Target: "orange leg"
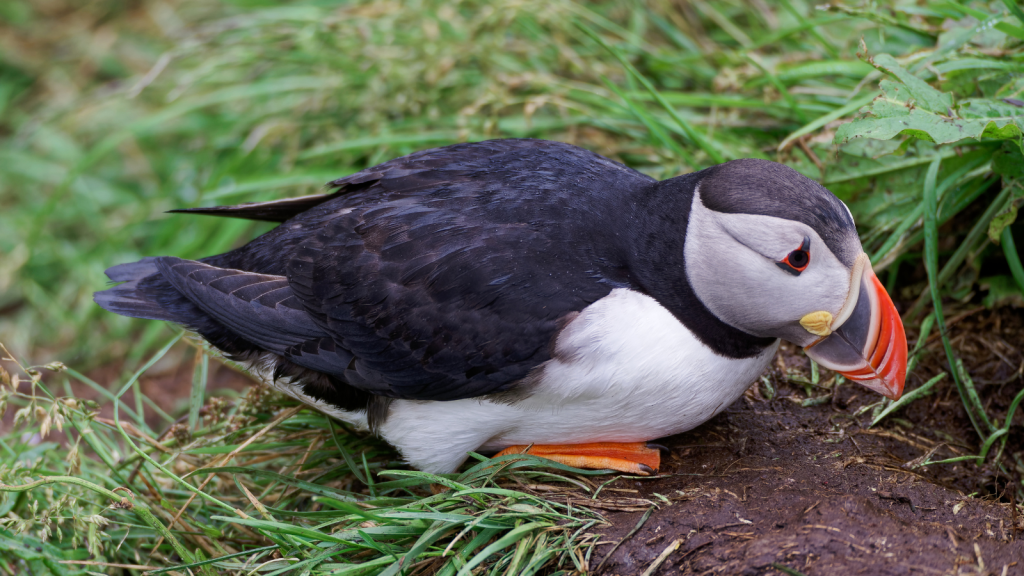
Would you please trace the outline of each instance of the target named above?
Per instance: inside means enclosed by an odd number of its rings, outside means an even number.
[[[640,475],[650,475],[656,473],[660,465],[660,446],[644,442],[620,443],[599,443],[552,445],[534,445],[530,447],[522,445],[512,446],[500,451],[495,457],[511,454],[528,454],[549,459],[573,467],[588,469],[610,469],[622,472]]]

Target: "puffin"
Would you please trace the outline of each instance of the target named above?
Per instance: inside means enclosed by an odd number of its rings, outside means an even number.
[[[815,362],[891,399],[901,396],[907,367],[907,343],[899,313],[870,266],[848,207],[822,185],[783,165],[761,159],[739,159],[661,181],[587,150],[565,143],[533,139],[501,139],[441,147],[410,154],[328,183],[322,194],[257,203],[171,211],[274,222],[280,225],[238,249],[197,260],[162,255],[111,267],[105,273],[115,285],[93,296],[99,307],[124,316],[173,322],[187,328],[270,386],[330,416],[376,434],[394,446],[411,466],[430,473],[454,473],[472,451],[498,455],[528,453],[576,467],[650,476],[660,468],[661,450],[651,441],[693,429],[733,404],[768,366],[782,339],[802,347]]]

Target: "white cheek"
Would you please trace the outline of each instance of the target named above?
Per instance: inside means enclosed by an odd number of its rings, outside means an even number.
[[[768,216],[743,214],[722,214],[706,209],[697,197],[692,207],[685,246],[688,278],[698,297],[718,318],[735,327],[755,335],[783,338],[799,343],[803,336],[799,329],[798,319],[809,312],[825,310],[837,315],[845,300],[849,285],[850,270],[836,258],[815,231],[805,224]],[[810,239],[810,263],[800,275],[791,275],[775,265],[801,244],[805,236]]]

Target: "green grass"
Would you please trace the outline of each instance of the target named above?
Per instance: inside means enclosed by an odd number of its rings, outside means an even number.
[[[52,564],[55,558],[165,567],[218,560],[192,571],[320,573],[360,562],[368,572],[404,569],[421,562],[456,573],[478,559],[490,574],[531,565],[546,570],[582,570],[598,517],[508,487],[553,472],[596,491],[579,473],[530,467],[475,468],[446,480],[460,486],[435,497],[425,489],[435,478],[375,474],[399,466],[392,451],[374,440],[336,431],[324,417],[305,411],[280,423],[227,463],[244,471],[216,473],[177,525],[170,522],[206,475],[176,480],[176,470],[209,466],[276,418],[260,392],[228,405],[226,416],[202,416],[209,362],[200,353],[191,396],[179,436],[163,439],[142,420],[143,396],[132,407],[114,399],[119,389],[138,389],[137,374],[174,333],[165,326],[105,314],[90,301],[111,265],[161,253],[193,258],[228,250],[267,229],[261,224],[162,214],[170,208],[261,200],[316,191],[326,181],[421,148],[495,137],[539,137],[574,142],[662,179],[740,156],[778,160],[822,182],[849,204],[878,275],[898,300],[909,303],[908,326],[923,321],[942,335],[950,374],[977,429],[979,452],[1008,476],[1024,475],[1024,461],[1005,444],[1021,394],[1006,413],[989,413],[946,335],[944,314],[931,303],[970,299],[980,283],[993,287],[984,302],[993,307],[1024,295],[1017,210],[1023,199],[1024,15],[1013,1],[846,4],[822,11],[801,0],[577,3],[564,0],[508,2],[299,2],[281,6],[259,1],[190,2],[182,0],[131,7],[116,0],[37,4],[14,0],[0,4],[0,341],[31,365],[61,359],[73,368],[1,397],[20,416],[12,432],[0,439],[0,481],[11,486],[73,476],[81,482],[54,481],[3,500],[0,536],[32,543],[17,558],[54,572],[111,568]],[[84,385],[105,391],[101,405],[116,405],[124,430],[94,417],[98,406],[69,399],[71,381],[87,382],[81,372],[124,359],[122,378]],[[32,432],[55,427],[61,417],[71,445],[31,444]],[[109,508],[109,490],[133,486],[132,508]],[[874,421],[901,407],[881,403]],[[493,523],[456,535],[483,516]],[[376,506],[410,515],[385,518]],[[157,532],[171,531],[153,552]],[[30,381],[44,372],[21,372]]]
[[[437,574],[466,574],[483,564],[521,575],[553,567],[584,570],[604,519],[586,507],[539,497],[533,490],[547,482],[565,483],[597,498],[600,485],[585,477],[599,472],[576,470],[524,455],[485,459],[461,473],[437,476],[401,468],[390,449],[378,441],[344,430],[325,416],[288,403],[281,396],[257,388],[225,411],[210,410],[207,418],[158,437],[118,398],[179,339],[175,337],[116,393],[114,419],[97,418],[95,405],[57,397],[44,382],[41,371],[64,372],[61,366],[19,368],[32,384],[25,393],[4,391],[4,399],[22,403],[14,422],[47,437],[47,430],[66,430],[77,439],[67,453],[58,450],[53,442],[34,443],[15,436],[0,441],[4,453],[0,473],[0,490],[6,497],[0,507],[0,571],[11,574],[82,574],[128,566],[173,573],[223,574],[264,573],[398,574],[429,565]],[[9,388],[13,376],[2,371],[0,379]],[[196,363],[199,381],[203,378],[202,363]],[[448,488],[434,495],[432,485]]]

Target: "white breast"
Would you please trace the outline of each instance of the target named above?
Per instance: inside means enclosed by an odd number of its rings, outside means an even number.
[[[617,289],[581,312],[558,336],[554,358],[537,369],[529,395],[511,403],[479,398],[444,402],[396,400],[380,432],[413,465],[427,472],[453,471],[464,459],[467,451],[500,449],[511,445],[646,441],[686,431],[708,420],[736,400],[766,366],[777,350],[777,342],[755,358],[730,359],[715,354],[653,298],[628,289]]]

